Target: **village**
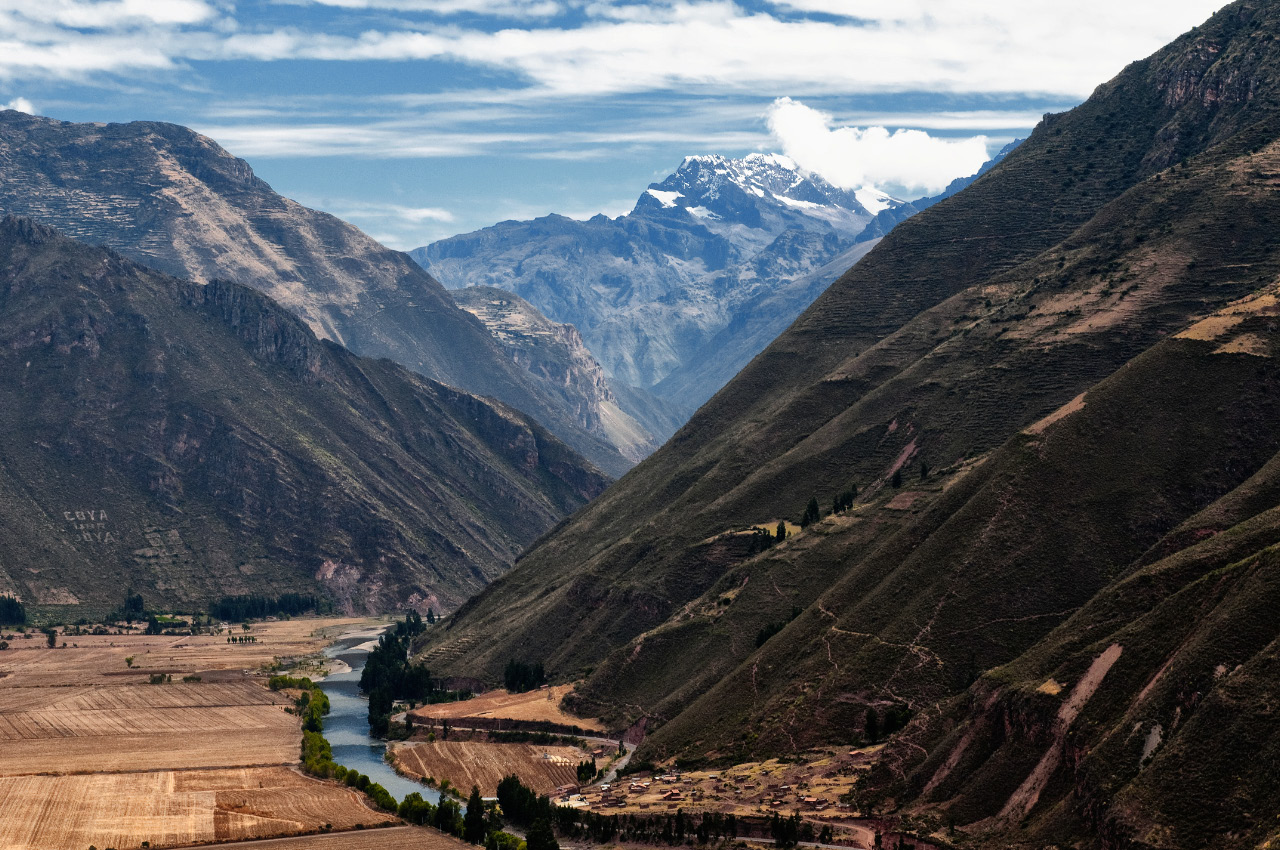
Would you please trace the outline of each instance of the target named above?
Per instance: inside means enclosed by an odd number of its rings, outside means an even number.
[[[733,818],[738,839],[770,841],[770,825],[778,818],[800,820],[801,843],[873,849],[878,833],[887,834],[889,826],[857,810],[855,789],[860,778],[871,769],[878,747],[823,749],[788,758],[738,764],[725,769],[680,769],[673,767],[628,766],[636,741],[609,739],[596,721],[564,715],[559,703],[569,686],[558,686],[550,695],[546,686],[523,695],[494,690],[467,701],[420,707],[411,712],[416,730],[412,740],[393,745],[395,764],[403,773],[437,785],[443,781],[460,790],[477,783],[485,796],[491,796],[500,778],[513,773],[536,793],[548,795],[556,805],[604,816],[650,817],[680,814],[695,821],[710,815]],[[593,769],[587,781],[572,779],[576,767],[584,762]],[[894,832],[905,848],[934,846]],[[542,743],[510,743],[510,736],[536,736]]]

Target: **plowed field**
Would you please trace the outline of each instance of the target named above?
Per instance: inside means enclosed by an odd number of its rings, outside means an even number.
[[[156,847],[314,831],[331,822],[334,829],[351,829],[357,824],[374,825],[393,820],[368,808],[356,792],[334,784],[314,782],[284,767],[248,770],[182,772],[166,771],[120,774],[0,777],[0,847],[22,850],[28,848],[139,847],[144,840]]]
[[[605,731],[605,726],[593,718],[581,718],[564,712],[560,707],[560,701],[573,689],[570,684],[522,693],[510,693],[505,690],[490,691],[465,701],[427,705],[413,711],[413,717],[419,722],[435,719],[447,718],[451,720],[470,717],[496,718],[529,721],[547,721],[559,724],[578,727],[588,731]],[[466,726],[460,722],[453,725]]]
[[[547,747],[525,744],[437,741],[396,744],[393,749],[397,765],[406,772],[419,777],[432,777],[438,780],[446,779],[465,793],[474,785],[479,786],[482,796],[495,797],[498,782],[512,772],[521,779],[522,783],[540,793],[551,793],[561,786],[577,784],[576,765],[590,756],[575,747]]]
[[[325,619],[298,619],[254,624],[247,634],[237,627],[235,634],[256,637],[255,643],[227,644],[225,635],[169,636],[149,636],[138,633],[119,635],[60,635],[57,641],[67,643],[67,648],[48,649],[42,635],[10,640],[10,649],[0,652],[0,687],[81,686],[91,684],[145,683],[152,672],[171,674],[176,682],[182,675],[237,671],[259,672],[276,658],[303,656],[319,652],[328,642],[325,636],[346,627],[356,627],[369,621],[346,618]],[[124,659],[133,658],[131,668]]]
[[[11,639],[11,649],[0,652],[0,849],[58,848],[167,846],[311,833],[329,824],[336,831],[390,823],[396,819],[368,808],[362,795],[341,785],[314,780],[296,772],[301,734],[298,717],[287,712],[289,697],[267,690],[260,670],[276,657],[310,656],[325,646],[335,630],[365,622],[348,620],[298,620],[252,626],[258,644],[227,644],[225,636],[168,637],[133,634],[102,636],[65,635],[68,646],[49,650],[42,640]],[[170,674],[173,680],[153,685],[144,683],[155,671]],[[187,674],[199,674],[201,682],[181,683]]]
[[[467,850],[472,846],[433,830],[410,827],[393,827],[368,831],[344,833],[337,835],[309,836],[220,845],[217,850]]]
[[[246,682],[226,685],[180,684],[108,686],[87,688],[0,688],[0,776],[36,773],[65,773],[283,764],[296,763],[299,737],[297,718],[283,711],[288,700],[256,684]]]

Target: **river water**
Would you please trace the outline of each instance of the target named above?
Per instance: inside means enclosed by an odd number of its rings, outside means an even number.
[[[367,775],[372,781],[382,785],[398,802],[415,791],[434,804],[439,802],[439,793],[435,790],[398,774],[383,760],[387,745],[369,734],[368,717],[368,700],[359,694],[359,681],[369,651],[358,647],[372,639],[366,635],[341,639],[323,652],[326,656],[346,663],[351,668],[350,672],[333,674],[319,682],[320,689],[329,697],[331,711],[324,719],[324,735],[331,745],[334,762]]]

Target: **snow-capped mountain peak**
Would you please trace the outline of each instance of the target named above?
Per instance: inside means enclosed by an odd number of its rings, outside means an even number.
[[[779,215],[786,217],[800,215],[828,220],[842,230],[858,226],[852,219],[862,220],[902,202],[878,190],[866,188],[853,191],[837,188],[818,175],[805,172],[789,156],[773,153],[753,153],[738,159],[717,155],[687,156],[676,171],[661,182],[652,184],[637,205],[637,212],[646,209],[674,214],[678,210],[704,221],[731,222],[751,228],[773,229],[767,222]]]

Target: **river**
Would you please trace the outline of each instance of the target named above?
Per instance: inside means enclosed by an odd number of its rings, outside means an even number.
[[[351,668],[349,672],[333,674],[320,681],[319,686],[330,699],[330,713],[324,718],[324,735],[331,745],[334,762],[364,774],[383,787],[399,801],[415,791],[434,804],[439,802],[439,793],[435,790],[398,774],[384,760],[386,743],[369,735],[368,700],[360,695],[359,680],[369,651],[359,647],[374,639],[367,635],[342,638],[323,652],[326,657],[342,661]]]

